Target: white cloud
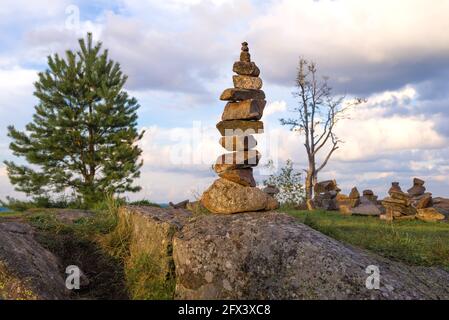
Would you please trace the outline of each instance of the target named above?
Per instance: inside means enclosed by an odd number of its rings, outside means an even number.
[[[287,103],[284,101],[276,101],[269,103],[265,108],[264,112],[264,116],[268,116],[272,115],[276,113],[283,112],[287,111]]]

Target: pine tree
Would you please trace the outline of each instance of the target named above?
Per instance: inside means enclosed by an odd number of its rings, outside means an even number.
[[[134,179],[138,178],[143,161],[138,161],[142,151],[136,144],[144,135],[137,131],[137,111],[139,107],[137,100],[130,97],[123,89],[127,76],[122,73],[119,64],[109,59],[107,50],[101,50],[102,43],[92,44],[92,34],[88,33],[87,40],[79,39],[80,50],[75,52],[68,50],[64,59],[57,54],[48,57],[48,70],[39,74],[34,93],[38,100],[32,122],[26,125],[26,132],[20,132],[12,126],[8,127],[8,136],[14,141],[9,145],[14,155],[25,159],[31,166],[19,165],[9,161],[5,161],[9,178],[17,190],[34,197],[70,191],[87,203],[91,203],[100,200],[107,194],[139,191],[140,187],[133,185]]]

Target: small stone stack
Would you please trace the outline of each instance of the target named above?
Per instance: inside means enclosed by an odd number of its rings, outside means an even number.
[[[234,88],[226,89],[219,99],[229,102],[225,106],[221,121],[217,124],[217,128],[222,136],[219,144],[229,152],[220,156],[214,166],[214,171],[221,177],[202,195],[202,204],[213,213],[233,213],[276,209],[279,205],[275,199],[270,195],[257,188],[253,175],[253,167],[257,166],[261,157],[260,153],[255,149],[257,142],[253,135],[263,133],[264,126],[261,120],[266,103],[265,94],[262,90],[262,81],[259,77],[260,71],[256,64],[252,62],[247,43],[243,42],[241,51],[240,60],[234,63],[233,71],[238,74],[233,76]]]
[[[353,208],[359,205],[360,203],[360,194],[357,188],[358,187],[353,187],[349,195],[350,205]]]
[[[413,187],[406,191],[412,198],[412,204],[415,208],[419,209],[423,209],[428,208],[432,206],[432,194],[427,192],[426,194],[426,189],[424,186],[424,181],[418,178],[414,178],[413,181]]]
[[[416,218],[417,210],[412,206],[411,197],[407,194],[401,191],[399,183],[393,183],[389,191],[390,197],[385,198],[382,203],[386,210],[385,214],[381,215],[381,219],[390,221],[395,220],[408,220]]]
[[[377,202],[378,196],[374,195],[374,193],[373,191],[368,189],[369,190],[364,190],[363,193],[362,199],[362,203],[365,202],[364,200],[370,201],[372,203],[377,204]]]
[[[314,187],[314,197],[313,201],[314,207],[319,209],[326,210],[337,210],[338,208],[337,197],[341,189],[339,189],[335,180],[329,180],[316,183]]]
[[[352,209],[360,204],[360,194],[357,188],[353,187],[349,195],[349,196],[339,193],[336,198],[338,208],[341,214],[350,215],[352,214]]]

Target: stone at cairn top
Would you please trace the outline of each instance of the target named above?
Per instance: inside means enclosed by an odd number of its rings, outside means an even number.
[[[248,43],[243,41],[240,56],[240,61],[235,62],[233,66],[233,71],[239,75],[243,76],[247,76],[258,77],[260,73],[259,69],[254,62],[251,62],[251,56],[249,52]]]
[[[242,51],[240,55],[240,61],[243,62],[251,62],[251,57],[249,52],[248,43],[243,41],[241,51]]]

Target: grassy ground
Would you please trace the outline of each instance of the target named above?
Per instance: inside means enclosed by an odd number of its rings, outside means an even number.
[[[72,224],[67,224],[63,223],[57,219],[54,210],[42,209],[37,209],[30,213],[25,212],[21,218],[27,221],[38,230],[37,239],[42,245],[61,259],[62,266],[75,265],[79,267],[86,275],[90,282],[88,288],[77,292],[74,296],[83,299],[127,299],[128,295],[124,272],[124,266],[122,261],[112,255],[102,247],[100,240],[114,229],[116,224],[115,217],[110,215],[105,211],[96,213],[94,217],[90,218],[83,218],[79,219]],[[65,270],[61,270],[63,274]]]
[[[174,289],[174,283],[170,282],[164,283],[154,281],[154,264],[144,254],[136,259],[132,259],[138,254],[130,251],[131,230],[123,217],[119,217],[118,210],[122,203],[113,199],[109,199],[92,210],[94,216],[79,219],[71,223],[64,223],[58,219],[57,215],[66,209],[38,208],[29,209],[23,212],[1,212],[0,221],[21,221],[30,223],[37,231],[36,240],[62,260],[62,266],[77,265],[89,279],[90,283],[86,289],[75,292],[74,298],[85,299],[173,299]],[[138,202],[139,205],[157,206],[146,201]],[[61,275],[66,271],[61,269]]]
[[[331,237],[355,246],[370,250],[390,259],[403,262],[410,265],[429,266],[437,266],[449,270],[449,223],[440,222],[430,223],[419,221],[405,221],[390,223],[375,217],[343,216],[337,212],[316,211],[312,212],[293,210],[282,210],[297,218],[302,222]]]

